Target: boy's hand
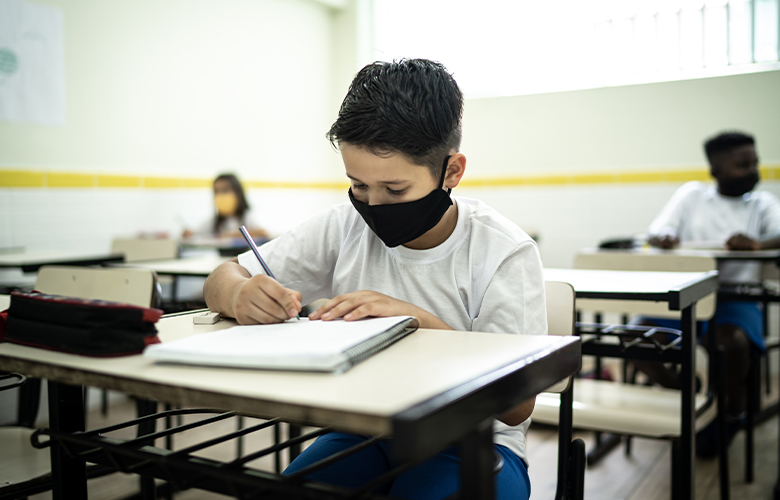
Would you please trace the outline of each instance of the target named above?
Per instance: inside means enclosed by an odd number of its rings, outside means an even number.
[[[309,320],[331,320],[342,318],[347,321],[352,321],[368,317],[411,316],[415,317],[418,321],[420,328],[453,329],[440,319],[420,308],[411,304],[374,291],[363,290],[337,296],[327,302],[309,316]]]
[[[410,304],[377,292],[363,290],[337,296],[327,302],[308,317],[313,320],[321,319],[326,321],[341,318],[348,321],[369,317],[386,317],[391,316],[414,315],[414,307]]]
[[[741,233],[738,233],[733,235],[727,240],[726,245],[727,250],[760,250],[761,248],[760,243],[754,239],[748,236]]]
[[[660,237],[656,236],[652,237],[648,241],[650,245],[664,249],[673,249],[679,245],[679,237],[670,235],[665,235]]]
[[[240,283],[234,288],[232,302],[234,316],[239,324],[258,324],[279,323],[296,316],[301,310],[302,297],[300,293],[284,287],[271,277],[262,274],[255,276]]]

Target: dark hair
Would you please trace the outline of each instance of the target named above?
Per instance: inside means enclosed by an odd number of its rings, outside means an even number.
[[[224,173],[217,176],[213,183],[214,187],[218,181],[225,181],[229,183],[233,192],[236,194],[238,201],[235,214],[241,224],[245,223],[243,219],[246,212],[250,208],[246,198],[242,184],[234,174]],[[218,213],[217,214],[214,221],[213,233],[218,235],[220,227],[226,218],[226,217]]]
[[[442,64],[424,59],[403,59],[399,61],[371,63],[359,71],[351,83],[336,120],[326,135],[334,146],[343,142],[363,148],[374,154],[400,153],[416,164],[428,167],[435,179],[440,176],[444,158],[453,150],[459,150],[462,132],[461,123],[463,108],[463,95],[454,79]]]
[[[755,139],[751,136],[740,132],[732,131],[721,133],[707,140],[704,145],[704,149],[710,165],[712,165],[715,157],[720,154],[745,145],[755,145]]]

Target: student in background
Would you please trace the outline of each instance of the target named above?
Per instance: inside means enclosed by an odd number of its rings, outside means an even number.
[[[355,319],[409,314],[417,318],[422,328],[544,335],[547,329],[541,260],[535,242],[517,226],[480,201],[449,196],[465,174],[466,158],[460,151],[463,96],[454,79],[441,64],[419,58],[390,63],[377,62],[364,67],[354,78],[327,138],[340,150],[350,184],[349,202],[337,205],[263,246],[263,256],[279,281],[267,277],[251,251],[219,267],[210,275],[203,289],[209,309],[237,319],[239,323],[274,323],[295,317],[302,305],[323,297],[330,300],[308,316],[313,320]],[[528,499],[530,490],[525,451],[525,437],[535,399],[531,399],[497,418],[494,425],[494,447],[505,463],[496,476],[497,498]],[[383,487],[381,492],[395,498],[443,499],[459,489],[459,451],[453,447],[401,474]],[[345,487],[357,487],[383,474],[394,464],[387,439],[310,475],[312,479]],[[292,463],[285,473],[297,471],[311,463],[365,440],[365,436],[334,432],[319,438]]]
[[[242,238],[239,227],[245,225],[254,238],[269,238],[268,232],[260,227],[254,219],[241,184],[235,174],[220,174],[213,182],[215,213],[214,218],[204,222],[196,232],[189,229],[185,229],[182,236],[186,238],[198,235],[202,237],[206,235],[219,238]]]
[[[694,245],[698,242],[717,242],[729,250],[756,250],[780,247],[780,239],[773,237],[780,234],[780,201],[771,193],[753,190],[759,181],[758,158],[753,137],[739,132],[724,132],[706,141],[704,147],[715,184],[692,181],[681,186],[648,229],[649,244],[668,250],[687,243]],[[759,303],[751,302],[718,300],[716,315],[716,342],[725,348],[727,411],[726,423],[730,439],[743,426],[746,409],[746,388],[751,349],[765,350],[762,313]],[[719,283],[724,284],[755,283],[760,281],[760,264],[733,262],[719,263]],[[715,423],[697,435],[697,453],[701,456],[715,456],[717,452],[716,428]],[[675,374],[658,365],[640,363],[639,367],[658,383],[667,387],[678,387],[679,383]],[[677,327],[668,320],[651,319],[650,323],[660,326]],[[699,330],[707,335],[705,324]]]

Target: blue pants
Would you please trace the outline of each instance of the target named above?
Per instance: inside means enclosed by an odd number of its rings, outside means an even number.
[[[426,500],[443,499],[458,491],[460,477],[458,448],[453,446],[403,473],[390,482],[383,485],[374,493],[411,500]],[[317,481],[347,488],[357,488],[388,471],[396,465],[390,453],[391,440],[382,440],[327,467],[311,474],[308,478]],[[530,495],[530,482],[526,467],[522,460],[506,447],[494,445],[504,462],[503,468],[496,476],[496,498],[503,500],[527,500]],[[334,432],[321,436],[298,456],[282,474],[290,474],[346,448],[356,445],[365,440],[366,436]]]
[[[728,324],[733,325],[741,329],[754,346],[762,352],[766,351],[763,333],[763,316],[760,303],[743,301],[718,301],[715,317],[717,324]],[[677,329],[681,329],[681,322],[677,320],[657,318],[646,318],[657,326]],[[697,327],[700,339],[706,334],[710,322],[698,322]]]

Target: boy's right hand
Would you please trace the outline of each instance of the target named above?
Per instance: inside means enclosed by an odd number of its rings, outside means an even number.
[[[301,303],[302,297],[299,292],[284,287],[272,278],[261,273],[240,283],[234,288],[232,300],[233,315],[239,324],[257,324],[280,323],[299,314],[302,308]]]
[[[655,236],[649,239],[648,241],[650,245],[664,249],[672,249],[676,248],[679,244],[679,238],[675,236],[669,235],[662,236]]]

